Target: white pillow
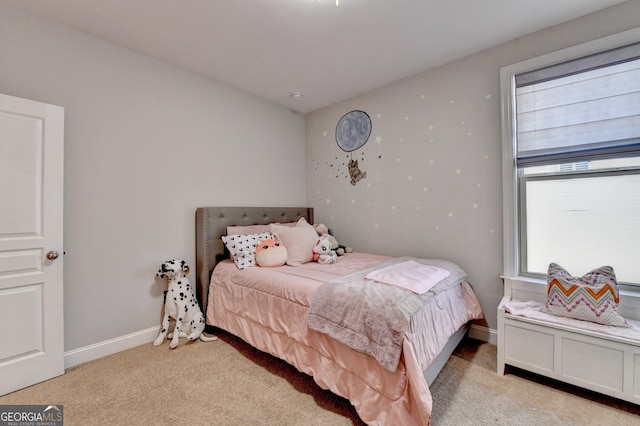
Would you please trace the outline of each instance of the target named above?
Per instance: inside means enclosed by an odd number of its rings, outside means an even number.
[[[295,227],[272,224],[271,231],[274,237],[283,243],[287,250],[287,260],[286,264],[292,266],[297,266],[309,262],[313,259],[313,248],[316,244],[319,238],[317,233],[312,225],[308,224],[304,218],[300,218]]]
[[[271,232],[262,232],[262,233],[238,235],[234,235],[222,236],[222,240],[229,251],[234,262],[239,269],[255,266],[255,257],[256,249],[259,243],[264,240],[272,237]]]

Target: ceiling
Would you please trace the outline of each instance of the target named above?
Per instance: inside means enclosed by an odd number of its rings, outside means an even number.
[[[307,113],[513,39],[597,11],[625,0],[341,0],[337,5],[335,0],[0,0],[0,2],[62,23],[250,93],[301,113]],[[298,101],[291,95],[296,92],[302,95]]]

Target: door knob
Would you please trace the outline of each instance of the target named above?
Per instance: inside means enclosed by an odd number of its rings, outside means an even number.
[[[57,251],[53,250],[51,251],[50,251],[46,254],[46,258],[50,260],[54,260],[58,258],[59,257],[59,253]]]

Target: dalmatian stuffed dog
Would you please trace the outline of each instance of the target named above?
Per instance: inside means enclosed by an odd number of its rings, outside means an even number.
[[[162,264],[156,275],[161,278],[168,277],[168,289],[165,294],[164,307],[164,315],[159,335],[154,342],[154,346],[161,345],[166,337],[171,338],[170,349],[178,347],[180,337],[186,337],[191,340],[199,339],[205,342],[217,340],[215,336],[207,337],[202,334],[205,327],[205,320],[196,299],[190,283],[186,275],[189,273],[189,268],[185,261],[172,259],[167,261]],[[175,318],[175,327],[173,333],[167,334],[171,318]]]

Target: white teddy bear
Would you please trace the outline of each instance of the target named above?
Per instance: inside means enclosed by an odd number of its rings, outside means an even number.
[[[326,237],[321,237],[318,241],[313,249],[314,254],[313,259],[321,264],[332,264],[337,262],[337,255],[335,251],[336,250],[332,250],[332,245],[330,239]]]

